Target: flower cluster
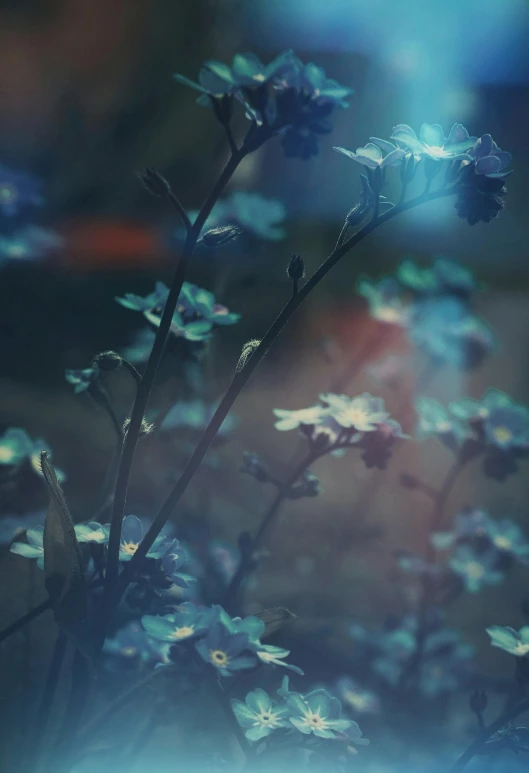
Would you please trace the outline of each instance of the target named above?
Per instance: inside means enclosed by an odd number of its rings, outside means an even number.
[[[11,427],[7,429],[4,434],[0,436],[0,467],[5,466],[19,468],[25,464],[29,464],[30,468],[38,474],[42,475],[40,464],[40,456],[42,451],[46,450],[51,457],[51,450],[46,442],[41,439],[32,439],[23,429]],[[64,472],[56,468],[57,477],[60,481],[64,480],[66,476]]]
[[[287,157],[309,158],[318,153],[318,135],[325,134],[331,131],[330,115],[335,107],[347,107],[346,99],[352,94],[352,90],[326,77],[323,69],[311,63],[306,65],[290,50],[282,53],[268,65],[264,65],[258,57],[251,53],[235,55],[231,66],[214,60],[207,61],[200,71],[198,84],[181,75],[174,76],[177,80],[201,92],[200,104],[212,106],[219,121],[225,125],[229,124],[234,100],[242,104],[246,117],[262,130],[262,136],[281,135],[283,151]]]
[[[468,398],[450,403],[447,410],[430,398],[420,397],[416,403],[418,418],[418,436],[432,435],[449,445],[456,447],[464,454],[476,455],[484,453],[484,469],[487,475],[502,480],[509,474],[517,470],[517,459],[524,458],[529,452],[529,408],[512,400],[509,396],[499,390],[488,389],[480,401]]]
[[[275,646],[264,644],[260,641],[265,632],[265,623],[257,617],[231,618],[222,607],[216,605],[210,608],[201,609],[190,603],[184,603],[173,613],[163,616],[146,615],[142,617],[142,624],[147,633],[156,640],[175,645],[190,642],[202,661],[221,677],[231,676],[240,670],[254,669],[261,664],[271,664],[285,667],[299,674],[303,673],[299,668],[283,661],[291,651]],[[182,657],[182,650],[177,647],[170,650],[170,658],[176,662]]]
[[[247,694],[244,702],[236,699],[232,700],[232,707],[238,722],[245,730],[246,737],[253,743],[269,737],[272,733],[285,735],[295,730],[306,736],[312,736],[320,740],[339,740],[346,744],[362,746],[369,743],[363,736],[357,723],[349,719],[342,717],[340,701],[321,688],[304,695],[290,690],[288,677],[284,678],[282,687],[276,692],[280,700],[273,700],[263,689],[256,689]]]
[[[194,343],[207,341],[211,336],[212,329],[215,325],[222,326],[235,324],[241,316],[230,311],[221,304],[217,303],[214,294],[189,282],[184,282],[172,320],[171,331],[174,336]],[[124,307],[132,310],[142,312],[146,319],[155,326],[159,326],[162,312],[168,296],[169,290],[165,284],[157,281],[154,291],[146,296],[140,296],[130,293],[115,299]]]
[[[282,409],[273,409],[277,419],[275,426],[280,431],[298,429],[308,440],[311,446],[322,455],[328,453],[336,454],[350,447],[359,448],[362,452],[362,457],[368,467],[376,466],[384,469],[396,440],[406,438],[399,423],[393,419],[385,409],[383,400],[372,396],[368,393],[352,398],[342,394],[325,393],[320,395],[320,403],[309,408],[291,411]]]
[[[471,272],[455,263],[438,257],[430,268],[422,268],[409,260],[403,261],[394,276],[385,277],[377,282],[363,278],[358,285],[358,291],[368,302],[371,316],[378,321],[404,329],[411,343],[436,363],[448,362],[458,367],[469,368],[478,365],[494,346],[492,334],[486,324],[471,312],[471,293],[475,286]]]

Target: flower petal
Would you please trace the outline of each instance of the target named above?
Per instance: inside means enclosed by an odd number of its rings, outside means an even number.
[[[431,147],[444,147],[445,141],[444,132],[441,125],[437,124],[431,125],[425,123],[420,127],[419,137],[425,144]]]

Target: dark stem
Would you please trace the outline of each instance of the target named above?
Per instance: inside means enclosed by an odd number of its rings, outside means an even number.
[[[273,501],[262,517],[260,524],[247,552],[242,555],[236,571],[229,584],[222,604],[229,613],[235,605],[240,587],[247,575],[251,571],[253,563],[253,557],[268,530],[278,514],[293,485],[317,458],[316,454],[310,453],[297,467],[285,483],[281,485]]]
[[[458,773],[463,770],[475,755],[482,752],[487,742],[499,731],[506,725],[515,719],[521,714],[529,710],[529,697],[521,702],[504,710],[495,721],[481,731],[470,745],[460,756],[450,770],[450,773]]]
[[[121,580],[118,597],[126,588],[135,572],[140,565],[154,541],[169,518],[199,466],[222,424],[243,388],[279,334],[309,294],[339,261],[342,257],[379,226],[403,212],[427,202],[451,195],[458,189],[454,188],[434,192],[427,197],[423,194],[400,205],[395,206],[364,226],[339,247],[334,250],[300,289],[297,295],[290,298],[242,369],[236,373],[208,426],[205,430],[181,475],[139,546],[132,560],[126,564]]]
[[[31,755],[34,764],[36,764],[40,747],[51,709],[59,682],[61,670],[66,650],[67,642],[67,636],[63,631],[59,631],[54,647],[40,705],[36,718],[35,725],[35,729],[32,741]]]
[[[231,156],[202,207],[198,216],[189,231],[178,263],[153,346],[144,372],[139,383],[128,429],[123,445],[117,477],[108,546],[103,612],[101,625],[104,630],[108,623],[108,615],[112,607],[119,574],[119,549],[122,523],[125,507],[129,481],[136,445],[140,434],[142,422],[156,374],[166,345],[172,319],[191,258],[202,228],[214,205],[245,154],[244,149]]]
[[[122,365],[131,375],[138,385],[141,380],[141,375],[134,365],[124,358],[122,358]]]
[[[171,191],[168,195],[169,199],[182,220],[186,230],[188,234],[192,227],[191,222],[183,206],[176,195]]]
[[[101,385],[96,384],[97,390],[94,395],[94,396],[100,406],[101,405],[107,413],[111,420],[117,435],[120,446],[123,441],[123,427],[117,416],[107,392]]]
[[[47,610],[51,609],[52,605],[51,600],[47,599],[14,622],[0,632],[0,644],[4,641]]]

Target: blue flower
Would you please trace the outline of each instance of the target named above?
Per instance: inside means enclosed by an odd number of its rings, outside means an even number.
[[[133,621],[120,628],[113,637],[106,639],[103,650],[106,654],[115,656],[125,663],[135,664],[151,664],[157,662],[167,663],[168,645],[159,645],[150,638],[138,621]]]
[[[498,626],[492,626],[486,629],[490,637],[492,646],[498,647],[509,653],[518,657],[525,657],[529,655],[529,626],[522,627],[518,632],[510,627]]]
[[[467,160],[471,158],[469,152],[477,138],[470,137],[467,130],[461,124],[455,123],[452,127],[447,139],[444,135],[444,131],[439,124],[431,125],[425,123],[421,127],[418,138],[411,127],[402,123],[394,127],[391,137],[399,146],[412,153],[417,159],[426,158],[438,161],[445,160]]]
[[[450,404],[450,410],[452,414],[467,420],[477,427],[482,427],[486,442],[490,446],[500,451],[524,450],[529,448],[529,409],[524,405],[517,403],[504,393],[494,389],[489,389],[480,401],[468,399]]]
[[[122,356],[131,363],[142,363],[147,361],[151,352],[154,342],[156,334],[151,328],[144,328],[136,332],[129,344],[122,350]]]
[[[386,633],[381,639],[379,644],[380,652],[378,656],[374,658],[372,665],[374,671],[388,683],[393,686],[397,685],[401,677],[403,669],[406,665],[415,651],[417,646],[415,633],[404,627],[400,627]]]
[[[262,239],[276,241],[284,238],[285,232],[282,223],[286,216],[286,209],[283,203],[276,199],[264,197],[260,193],[241,191],[236,191],[224,199],[217,202],[214,207],[204,226],[205,230],[231,224],[237,225],[246,232]],[[191,211],[187,213],[193,223],[199,211]]]
[[[338,693],[341,699],[346,705],[350,709],[356,714],[376,714],[380,713],[381,705],[379,697],[371,690],[362,687],[349,677],[343,677],[338,681],[337,686]]]
[[[463,544],[457,546],[449,562],[449,564],[454,573],[460,577],[464,584],[467,591],[474,593],[478,592],[485,585],[498,585],[504,579],[504,575],[497,567],[497,555],[493,552],[478,552],[469,545]]]
[[[487,535],[493,547],[503,554],[520,560],[524,563],[527,563],[529,559],[529,544],[522,530],[518,524],[509,519],[504,519],[500,521],[494,521],[491,519],[488,527],[488,531]]]
[[[30,529],[43,525],[45,518],[45,514],[42,510],[18,515],[4,514],[0,519],[0,545],[6,546],[11,544],[15,538]]]
[[[288,431],[302,427],[309,427],[320,424],[330,415],[329,409],[320,405],[316,405],[305,409],[293,410],[293,411],[282,409],[274,409],[273,411],[278,420],[275,424],[275,428],[280,431]]]
[[[418,266],[411,260],[405,260],[400,263],[396,276],[399,282],[406,287],[411,289],[420,296],[434,294],[454,294],[467,296],[476,288],[472,272],[452,261],[442,258],[436,258],[431,268],[422,268]]]
[[[457,514],[455,517],[453,526],[451,532],[439,532],[432,535],[431,539],[432,543],[437,549],[442,550],[448,549],[458,542],[463,542],[471,540],[475,538],[483,538],[487,539],[490,531],[493,526],[493,522],[489,515],[484,511],[479,509],[470,509]]]
[[[248,693],[244,702],[237,700],[232,700],[232,708],[238,722],[245,729],[245,735],[250,741],[255,742],[269,735],[276,729],[290,727],[286,716],[288,711],[286,706],[280,706],[272,700],[264,690],[258,688]]]
[[[217,540],[213,540],[208,546],[208,555],[213,565],[215,571],[221,576],[223,583],[227,586],[235,574],[240,563],[240,550],[231,544]]]
[[[458,419],[451,416],[443,406],[432,398],[420,396],[415,400],[415,407],[418,415],[417,436],[420,439],[431,436],[437,437],[444,442],[449,444],[454,442],[459,446],[463,444],[473,434]]]
[[[211,331],[212,327],[211,323],[204,320],[193,321],[186,323],[179,312],[175,310],[171,323],[170,330],[176,337],[180,337],[193,342],[200,342],[208,340],[211,336]],[[157,314],[150,312],[144,312],[144,315],[147,320],[157,327],[160,325],[161,317]]]
[[[259,642],[256,646],[255,652],[262,663],[280,666],[288,669],[300,675],[304,675],[304,672],[297,666],[284,662],[284,658],[288,657],[291,651],[274,645],[267,645]]]
[[[474,170],[476,175],[481,175],[490,178],[503,178],[509,174],[508,168],[512,162],[512,157],[510,153],[501,150],[493,140],[490,134],[486,134],[477,140],[468,153],[474,161]]]
[[[85,543],[106,544],[108,541],[108,532],[102,525],[95,521],[91,521],[86,523],[81,523],[75,524],[75,532],[78,543]]]
[[[183,602],[178,608],[176,612],[164,616],[144,615],[141,619],[142,626],[149,636],[160,641],[175,643],[194,638],[202,633],[207,629],[209,621],[207,612],[199,609],[189,602]]]
[[[144,536],[144,527],[141,520],[136,515],[128,515],[123,519],[119,555],[120,561],[130,561],[136,552]],[[166,535],[162,533],[158,536],[146,556],[150,558],[162,558],[167,551],[171,543],[168,542]],[[109,536],[110,530],[110,525],[106,523],[103,527],[104,532]]]
[[[360,280],[357,286],[358,293],[367,299],[370,315],[377,321],[406,328],[410,319],[411,307],[409,303],[405,303],[401,298],[401,285],[392,277],[386,277],[377,282],[367,279]]]
[[[32,441],[24,430],[20,428],[8,428],[4,434],[0,438],[0,465],[16,465],[20,463],[32,453]]]
[[[73,385],[75,393],[79,393],[88,390],[91,385],[99,378],[100,370],[98,366],[96,366],[80,370],[70,369],[65,370],[65,377],[67,382]]]
[[[62,247],[64,242],[59,235],[52,231],[35,226],[28,226],[19,230],[8,236],[0,236],[0,266],[2,262],[15,261],[28,261],[37,260]]]
[[[163,282],[156,282],[154,291],[146,296],[141,296],[131,293],[126,293],[124,297],[116,297],[115,299],[118,303],[126,308],[136,311],[145,312],[149,312],[155,309],[163,309],[169,294],[169,289]]]
[[[331,417],[343,428],[356,430],[358,432],[373,432],[389,418],[389,413],[385,410],[383,399],[374,397],[368,393],[350,399],[347,395],[338,395],[330,393],[320,394],[320,399],[324,405],[328,407]]]
[[[339,700],[333,697],[324,689],[317,689],[304,696],[296,693],[290,693],[287,704],[290,723],[298,730],[305,735],[313,734],[319,738],[332,739],[336,738],[336,733],[342,733],[349,729],[355,724],[350,720],[341,717],[341,705]]]
[[[334,150],[359,163],[365,166],[369,169],[384,168],[390,166],[395,166],[400,165],[401,161],[406,155],[406,151],[396,147],[390,143],[372,138],[372,141],[368,143],[365,147],[360,147],[354,152],[341,147],[333,147]],[[384,143],[382,149],[374,142]],[[383,150],[387,152],[385,156]]]
[[[202,659],[222,676],[227,677],[240,670],[255,667],[258,663],[256,656],[249,648],[249,638],[247,633],[235,632],[225,626],[218,616],[208,627],[205,637],[199,640],[195,646],[198,653]]]
[[[26,531],[27,542],[13,542],[10,548],[10,552],[29,558],[36,558],[40,569],[44,569],[44,551],[43,540],[44,526],[37,526]]]
[[[155,551],[161,558],[161,562],[162,568],[168,580],[175,586],[179,588],[188,588],[191,583],[195,582],[195,578],[188,574],[184,574],[180,570],[188,561],[187,551],[180,546],[177,540],[169,540],[162,535],[162,539],[155,544],[151,550],[156,547]]]
[[[221,325],[229,325],[234,324],[239,321],[240,315],[229,311],[224,305],[217,303],[214,294],[191,283],[184,282],[178,303],[183,309],[177,307],[177,311],[193,311],[201,318],[212,324]]]
[[[42,199],[40,193],[42,187],[40,182],[30,175],[26,173],[13,171],[0,164],[0,213],[9,217],[17,215],[19,211],[28,205],[38,205],[42,203]]]

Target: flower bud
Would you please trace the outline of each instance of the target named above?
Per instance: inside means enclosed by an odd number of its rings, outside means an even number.
[[[287,270],[287,274],[290,279],[294,281],[298,281],[302,279],[305,275],[305,266],[303,258],[299,255],[294,254],[291,258]]]
[[[95,356],[91,365],[94,367],[98,366],[101,370],[108,371],[115,371],[120,369],[123,363],[122,357],[114,351],[105,351]]]
[[[167,180],[158,172],[153,167],[149,167],[141,172],[137,172],[137,176],[149,193],[153,195],[163,197],[168,196],[171,192],[171,187]]]

